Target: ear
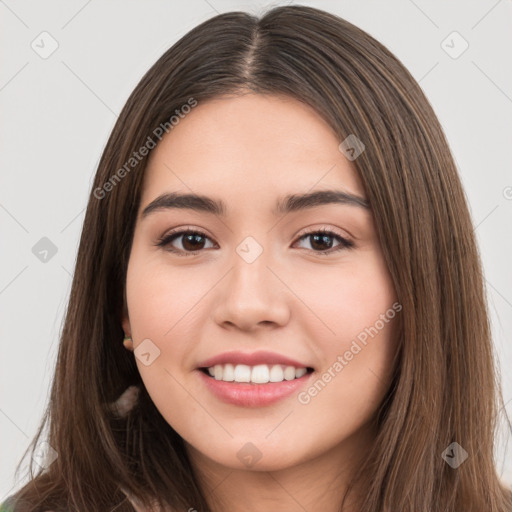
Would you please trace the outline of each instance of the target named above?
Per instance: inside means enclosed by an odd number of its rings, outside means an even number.
[[[131,328],[128,315],[127,312],[123,311],[122,320],[122,324],[123,330],[125,334],[125,337],[129,337],[129,339],[124,338],[123,342],[123,346],[128,350],[132,352],[134,351],[134,346],[133,341],[131,338]]]
[[[126,336],[130,336],[131,338],[131,328],[126,302],[124,302],[123,307],[123,309],[121,318],[121,322],[123,330]]]

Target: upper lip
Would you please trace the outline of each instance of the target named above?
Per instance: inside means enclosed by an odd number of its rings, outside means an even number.
[[[198,365],[198,368],[208,368],[217,365],[231,363],[235,365],[238,364],[244,364],[250,366],[254,366],[260,364],[265,364],[269,365],[276,364],[280,364],[288,366],[293,366],[297,368],[308,368],[308,365],[292,359],[280,354],[268,351],[261,351],[249,353],[245,353],[240,351],[232,351],[220,354],[205,360]]]

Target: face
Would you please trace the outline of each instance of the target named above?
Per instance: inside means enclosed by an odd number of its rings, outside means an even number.
[[[291,98],[248,94],[239,97],[225,96],[198,105],[172,129],[152,151],[146,173],[127,273],[124,329],[133,339],[137,366],[149,394],[165,420],[182,436],[187,446],[197,456],[229,468],[283,469],[331,453],[353,441],[365,430],[388,388],[394,353],[398,310],[394,288],[384,261],[370,209],[365,207],[365,192],[351,161],[338,149],[341,141],[313,109]],[[160,199],[166,194],[207,196],[211,201]],[[333,190],[310,201],[286,198]]]

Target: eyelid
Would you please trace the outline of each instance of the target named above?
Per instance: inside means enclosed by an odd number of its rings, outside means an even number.
[[[339,232],[337,228],[333,228],[324,226],[318,228],[312,227],[304,228],[304,231],[299,232],[296,236],[296,241],[294,245],[302,239],[315,234],[323,233],[331,237],[338,238],[340,242],[339,245],[324,251],[319,251],[307,250],[313,254],[326,255],[332,254],[344,249],[351,249],[355,247],[355,244],[352,237],[346,235]]]
[[[330,233],[334,234],[347,241],[353,241],[353,238],[347,233],[342,233],[339,229],[325,225],[318,227],[309,227],[302,229],[304,230],[299,231],[295,238],[301,238],[306,235],[318,233]]]
[[[293,245],[305,237],[319,233],[324,233],[329,236],[339,238],[340,243],[333,248],[323,251],[315,251],[311,249],[305,249],[309,252],[315,253],[319,255],[328,255],[343,249],[352,249],[355,245],[352,237],[348,236],[339,232],[336,228],[324,226],[320,227],[311,227],[305,228],[296,235],[295,234]],[[157,240],[156,246],[164,248],[171,243],[173,237],[179,238],[185,234],[197,234],[212,241],[218,246],[214,239],[207,234],[203,228],[198,228],[191,226],[183,226],[173,229],[167,232]],[[174,249],[165,249],[171,252],[186,256],[195,255],[205,251],[204,249],[195,251],[184,251],[180,249],[172,248]]]
[[[209,236],[203,228],[198,228],[190,226],[181,226],[164,233],[161,237],[159,237],[155,245],[164,248],[170,244],[172,238],[174,237],[178,238],[183,235],[188,233],[197,234],[206,238],[212,241],[214,241],[213,237]],[[179,253],[186,255],[193,255],[203,251],[199,250],[200,251],[184,251],[180,249],[172,248],[174,249],[165,249],[170,252]],[[213,242],[217,245],[216,242]]]
[[[177,228],[172,229],[169,231],[165,232],[165,234],[161,236],[159,240],[164,240],[168,238],[173,235],[187,233],[191,232],[199,234],[204,235],[212,240],[214,239],[208,234],[204,228],[200,228],[192,226],[185,225]]]

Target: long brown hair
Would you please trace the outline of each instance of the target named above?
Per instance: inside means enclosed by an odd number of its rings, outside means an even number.
[[[401,62],[373,37],[339,17],[308,6],[288,6],[271,9],[260,18],[236,11],[218,15],[195,27],[162,55],[141,80],[129,98],[111,134],[100,161],[88,203],[48,407],[32,447],[32,454],[48,426],[47,441],[59,457],[36,475],[30,462],[30,481],[16,494],[18,511],[54,510],[105,511],[131,510],[121,487],[148,506],[153,499],[176,509],[209,511],[208,498],[199,486],[181,439],[154,406],[141,380],[133,355],[124,349],[120,316],[123,310],[125,279],[147,157],[127,167],[136,150],[192,98],[199,104],[217,96],[245,92],[288,95],[313,107],[330,125],[341,141],[352,134],[364,143],[365,151],[354,161],[374,215],[376,228],[402,310],[397,363],[392,384],[376,415],[379,435],[352,480],[363,488],[364,512],[512,511],[512,494],[499,480],[492,455],[501,393],[495,371],[481,263],[464,194],[444,133],[425,95]],[[139,403],[124,417],[115,416],[109,406],[130,385],[140,386]],[[441,453],[456,441],[469,455],[456,469],[446,462]]]

